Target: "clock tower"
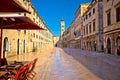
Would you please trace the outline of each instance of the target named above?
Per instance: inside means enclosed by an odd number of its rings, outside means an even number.
[[[62,35],[65,30],[65,23],[63,19],[62,19],[60,24],[61,32],[61,37]]]

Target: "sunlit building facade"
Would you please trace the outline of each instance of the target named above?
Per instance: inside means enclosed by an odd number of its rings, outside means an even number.
[[[75,48],[81,48],[82,46],[82,17],[85,12],[86,12],[87,8],[88,7],[90,3],[84,3],[86,4],[82,4],[80,5],[75,13],[75,18],[71,23],[70,27],[66,30],[65,29],[65,33],[64,31],[62,38],[63,36],[63,41],[64,47]]]
[[[119,45],[120,47],[120,28],[119,24],[120,18],[120,0],[92,0],[92,1],[86,9],[86,11],[81,15],[82,10],[81,9],[81,5],[78,9],[75,14],[75,18],[72,22],[70,26],[69,31],[65,31],[63,37],[62,35],[63,39],[64,37],[63,42],[67,43],[64,45],[68,45],[69,44],[69,47],[74,48],[78,48],[91,51],[101,52],[105,51],[103,52],[110,54],[117,55],[117,49]],[[67,34],[71,34],[70,35],[69,43],[65,40],[68,38]]]
[[[29,52],[39,50],[44,50],[50,48],[54,47],[53,46],[53,37],[52,33],[46,25],[42,18],[38,15],[37,11],[35,10],[33,5],[31,4],[30,0],[17,0],[19,4],[26,8],[26,9],[32,13],[28,14],[30,13],[19,13],[17,14],[22,15],[28,17],[35,23],[41,27],[45,29],[46,30],[6,30],[8,29],[3,30],[2,45],[3,46],[2,49],[2,57],[14,56],[15,55]]]
[[[104,49],[105,53],[116,55],[117,55],[117,49],[120,44],[120,0],[103,0],[103,15],[104,21],[103,25],[104,29]]]
[[[72,32],[71,30],[71,34],[75,37],[73,38],[74,40],[74,48],[82,48],[83,43],[82,38],[83,40],[83,33],[82,35],[83,27],[83,16],[87,10],[87,9],[90,4],[91,3],[84,3],[86,4],[81,4],[77,10],[75,14],[75,20],[73,22],[73,28],[74,28]],[[71,26],[72,26],[72,25],[71,24]]]
[[[60,37],[58,36],[53,36],[53,42],[54,46],[58,47],[56,46],[58,46],[57,42],[58,43]]]
[[[84,50],[95,51],[99,52],[103,51],[103,12],[102,14],[103,10],[102,1],[100,0],[93,0],[87,8],[87,11],[84,13],[83,18],[83,27],[82,25],[83,29],[83,48]]]
[[[63,47],[68,47],[69,49],[70,45],[70,31],[69,33],[70,29],[71,28],[67,28],[63,34],[62,41],[62,42]]]
[[[102,14],[103,10],[103,7],[102,0],[92,0],[92,2],[91,3],[81,4],[75,13],[75,18],[72,22],[70,26],[69,31],[66,30],[64,33],[65,34],[61,37],[65,38],[63,40],[64,43],[61,43],[65,45],[65,48],[69,43],[69,47],[72,48],[77,48],[91,51],[102,52],[104,48],[103,47],[103,12]],[[69,40],[66,41],[66,39],[69,39]],[[69,34],[70,36],[66,36]],[[70,37],[70,39],[68,38]]]

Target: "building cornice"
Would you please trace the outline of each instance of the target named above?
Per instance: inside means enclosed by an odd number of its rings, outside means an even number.
[[[116,32],[120,31],[120,28],[117,28],[117,29],[106,31],[102,33],[109,34],[115,32]]]

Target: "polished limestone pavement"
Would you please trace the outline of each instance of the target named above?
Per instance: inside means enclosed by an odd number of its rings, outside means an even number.
[[[72,57],[65,53],[62,49],[58,48],[55,48],[52,53],[48,60],[47,59],[46,65],[45,63],[41,70],[38,74],[38,77],[37,75],[36,80],[102,80],[94,74],[84,66]]]
[[[46,50],[40,50],[36,52],[32,52],[20,54],[16,56],[7,57],[7,61],[31,61],[35,59],[36,58],[38,58],[34,71],[37,73],[35,76],[36,77],[42,66],[46,63],[47,59],[49,59],[49,55],[50,57],[52,50],[53,52],[53,48]],[[33,80],[35,80],[34,78]]]
[[[87,51],[82,50],[78,49],[62,48],[53,48],[55,49],[51,49],[44,51],[40,51],[23,54],[19,55],[20,56],[15,56],[7,58],[7,60],[11,61],[12,60],[24,61],[28,61],[32,60],[37,57],[38,59],[37,64],[35,68],[36,73],[37,73],[34,79],[32,80],[119,80],[120,78],[120,73],[119,75],[120,69],[120,57],[118,56],[108,55],[103,53],[99,53]]]

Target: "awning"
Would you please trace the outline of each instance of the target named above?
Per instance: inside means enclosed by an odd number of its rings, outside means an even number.
[[[26,12],[30,13],[30,12],[26,10],[23,6],[19,5],[21,4],[16,1],[18,0],[0,0],[0,5],[1,9],[0,7],[0,13],[4,13],[7,12],[11,13],[16,12]]]
[[[23,17],[0,17],[0,25],[1,23],[0,28],[5,29],[21,29],[34,30],[46,30],[42,28],[38,25],[33,22],[32,21],[30,18],[22,16]]]
[[[11,16],[13,17],[5,16],[7,17],[3,16],[5,17],[0,17],[0,31],[1,29],[0,34],[1,32],[0,37],[0,67],[1,65],[1,56],[2,42],[2,30],[5,29],[21,29],[34,30],[46,30],[42,28],[38,25],[33,22],[32,21],[30,18],[22,16]]]
[[[22,29],[32,29],[34,26],[34,29],[39,29],[37,28],[41,29],[38,25],[34,24],[29,18],[20,18],[22,19],[18,18],[14,19],[14,17],[8,18],[10,19],[6,18],[5,20],[5,17],[0,17],[0,29],[1,27],[0,31],[1,29],[0,34],[1,32],[0,37],[0,67],[1,65],[1,56],[2,42],[2,27],[4,29],[9,28],[7,29],[16,29],[16,28],[20,29],[18,28]],[[28,11],[22,6],[17,2],[16,1],[18,0],[0,0],[0,8],[1,6],[0,10],[0,14],[3,13],[13,13],[24,12],[31,13]],[[23,22],[22,24],[22,25],[18,27],[18,24],[21,24],[17,22],[21,22],[19,21]],[[24,24],[24,26],[23,28],[23,23],[27,23],[25,24],[29,24],[27,25]],[[15,26],[16,23],[17,27],[15,27]],[[12,25],[10,26],[8,27],[8,25]],[[9,20],[8,22],[6,21]],[[13,24],[14,22],[15,24]],[[6,23],[6,27],[5,25]],[[9,22],[11,23],[8,23]],[[26,28],[25,27],[26,26]]]

